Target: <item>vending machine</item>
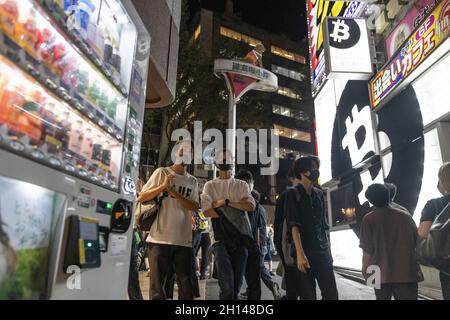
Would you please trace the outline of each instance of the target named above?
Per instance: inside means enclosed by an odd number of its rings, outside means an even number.
[[[126,299],[133,228],[133,204],[138,170],[150,46],[150,37],[130,0],[0,0],[0,299]]]

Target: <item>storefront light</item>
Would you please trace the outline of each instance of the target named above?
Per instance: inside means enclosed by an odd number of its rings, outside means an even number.
[[[448,55],[443,60],[429,70],[412,84],[419,102],[424,124],[426,126],[441,117],[450,112],[450,107],[448,104],[450,100],[450,92],[448,88],[450,87],[450,73],[448,72],[450,69],[450,55]]]

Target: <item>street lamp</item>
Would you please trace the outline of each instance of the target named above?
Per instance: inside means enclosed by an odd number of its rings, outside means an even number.
[[[225,79],[227,85],[229,101],[228,115],[227,148],[231,153],[234,161],[236,157],[236,105],[240,100],[244,94],[251,90],[254,90],[266,92],[275,92],[278,88],[278,79],[276,75],[269,71],[249,63],[237,60],[220,59],[216,59],[214,66],[214,74],[219,78]]]

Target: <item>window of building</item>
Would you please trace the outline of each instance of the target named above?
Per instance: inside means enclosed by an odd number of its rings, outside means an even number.
[[[200,37],[201,31],[201,25],[198,25],[196,29],[195,30],[194,35],[194,39],[196,40]]]
[[[282,57],[289,60],[304,64],[306,64],[306,58],[300,55],[278,47],[272,45],[271,48],[271,52],[274,54]]]
[[[288,108],[280,105],[273,104],[273,113],[276,114],[288,117],[307,122],[310,122],[310,117],[305,111],[301,110]]]
[[[299,81],[303,81],[305,77],[302,73],[291,70],[277,65],[272,65],[272,70],[273,72],[283,76],[288,77],[295,80]]]
[[[302,98],[301,94],[292,89],[285,87],[279,86],[278,89],[278,94],[286,96],[293,99],[301,100]]]
[[[293,139],[305,142],[311,142],[311,134],[307,132],[297,130],[289,128],[279,125],[275,124],[274,128],[276,131],[275,135],[276,134],[279,136],[291,139]]]
[[[288,149],[289,148],[275,148],[276,153],[277,152],[280,159],[291,159],[295,160],[299,158],[304,154],[300,152],[300,151]]]
[[[242,42],[246,43],[251,46],[254,47],[259,43],[263,42],[259,40],[249,36],[230,29],[222,26],[220,28],[220,35],[236,40]]]

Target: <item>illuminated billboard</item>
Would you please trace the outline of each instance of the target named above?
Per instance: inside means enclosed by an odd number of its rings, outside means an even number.
[[[450,36],[450,0],[441,1],[441,2],[425,20],[410,36],[393,56],[380,70],[371,80],[369,89],[371,97],[371,103],[373,108],[377,108],[386,100],[393,90],[397,88],[402,84],[403,86],[407,84],[406,80],[419,66]]]
[[[349,1],[338,1],[316,0],[307,0],[308,26],[310,55],[312,92],[314,98],[325,81],[325,61],[324,54],[323,31],[323,23],[327,16],[335,17],[337,16],[350,17],[359,17],[366,4],[361,2]]]
[[[439,1],[437,0],[418,0],[412,8],[408,12],[405,16],[391,32],[385,41],[387,58],[389,60],[397,50],[411,34],[416,27],[420,24],[431,11]]]

